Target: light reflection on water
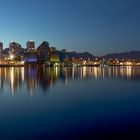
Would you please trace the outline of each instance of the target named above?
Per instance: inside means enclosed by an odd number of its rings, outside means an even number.
[[[133,67],[129,66],[130,67],[59,67],[31,67],[27,68],[22,67],[18,68],[19,67],[0,68],[0,135],[0,139],[5,139],[5,135],[9,139],[22,139],[40,139],[41,136],[52,140],[64,135],[64,139],[66,139],[70,136],[74,137],[79,136],[77,139],[81,139],[83,133],[86,139],[91,136],[96,137],[112,134],[113,138],[124,132],[127,134],[135,134],[138,130],[139,135],[140,125],[140,96],[139,92],[140,74],[140,67]],[[16,96],[21,95],[23,96]]]
[[[0,88],[2,93],[4,88],[8,88],[12,96],[15,92],[19,91],[22,87],[26,88],[28,93],[32,96],[35,94],[35,90],[37,89],[38,85],[42,88],[45,93],[48,88],[53,87],[53,85],[58,81],[62,80],[65,86],[67,86],[68,85],[70,80],[83,79],[83,80],[90,79],[96,80],[101,79],[115,79],[134,80],[139,80],[140,78],[140,67],[124,66],[126,67],[61,67],[34,67],[25,68],[23,67],[14,67],[4,68],[0,68]]]

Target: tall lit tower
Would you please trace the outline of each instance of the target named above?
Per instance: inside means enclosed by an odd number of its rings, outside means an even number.
[[[26,43],[27,51],[29,53],[34,53],[35,51],[35,42],[31,40]]]
[[[9,45],[10,54],[16,54],[20,52],[21,50],[21,45],[18,43],[14,41],[11,41]]]

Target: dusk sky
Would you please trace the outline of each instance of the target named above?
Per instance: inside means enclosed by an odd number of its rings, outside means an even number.
[[[14,40],[20,43],[24,48],[27,40],[35,40],[37,47],[42,41],[46,40],[50,42],[50,46],[53,46],[60,50],[65,48],[70,51],[72,50],[84,52],[86,51],[90,52],[94,55],[103,55],[107,53],[128,51],[135,50],[140,50],[140,0],[0,0],[0,41],[4,43],[4,47],[8,47],[9,42]]]

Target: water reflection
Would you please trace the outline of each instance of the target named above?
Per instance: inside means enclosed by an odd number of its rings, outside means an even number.
[[[92,78],[93,80],[104,79],[117,79],[136,80],[140,80],[140,67],[137,67],[128,66],[124,67],[109,67],[105,68],[97,67],[62,67],[64,68],[56,67],[47,67],[49,68],[43,67],[32,67],[26,68],[22,67],[18,68],[19,67],[0,68],[0,89],[1,93],[5,90],[9,91],[13,96],[16,93],[20,93],[21,90],[25,91],[25,90],[30,94],[28,95],[33,96],[35,94],[37,89],[40,88],[42,89],[44,93],[58,81],[63,81],[64,85],[67,86],[70,80],[84,80]]]

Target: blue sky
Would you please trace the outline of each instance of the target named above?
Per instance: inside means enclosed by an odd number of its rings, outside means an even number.
[[[114,52],[118,52],[134,50],[140,50],[140,0],[0,0],[0,41],[4,43],[4,47],[8,47],[9,42],[14,40],[22,44],[23,48],[28,40],[35,40],[37,47],[42,41],[46,40],[50,42],[50,46],[53,46],[59,49],[67,48],[65,49],[85,52],[83,51],[88,51],[96,55],[103,55],[107,53]]]

